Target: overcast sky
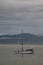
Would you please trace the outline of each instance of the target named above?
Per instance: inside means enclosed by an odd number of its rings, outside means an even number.
[[[0,0],[0,34],[12,34],[21,33],[21,29],[23,29],[23,32],[28,33],[30,33],[38,35],[43,35],[43,0]]]

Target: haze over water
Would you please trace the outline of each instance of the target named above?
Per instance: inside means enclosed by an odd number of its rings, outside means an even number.
[[[21,49],[21,45],[17,45],[16,44],[12,45],[0,45],[0,65],[43,65],[43,45],[30,45],[32,46],[28,45],[24,45],[23,49],[24,47],[24,49],[29,48],[33,48],[34,50],[34,54],[33,55],[27,54],[29,55],[23,55],[23,57],[20,53],[19,55],[14,53],[14,50]]]

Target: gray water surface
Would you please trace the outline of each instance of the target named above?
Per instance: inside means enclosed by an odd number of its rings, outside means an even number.
[[[23,57],[20,53],[19,55],[14,53],[14,50],[21,49],[21,45],[15,45],[17,44],[13,45],[0,45],[0,65],[43,65],[43,45],[33,45],[31,46],[34,50],[34,54],[33,55],[27,54],[29,55],[23,55]],[[29,46],[31,45],[24,45],[24,49],[29,48],[31,47]]]

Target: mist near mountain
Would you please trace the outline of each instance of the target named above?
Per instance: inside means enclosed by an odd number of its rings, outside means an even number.
[[[0,44],[21,44],[23,42],[25,44],[43,44],[43,36],[39,36],[28,33],[22,33],[22,34],[10,35],[1,35],[0,38]]]

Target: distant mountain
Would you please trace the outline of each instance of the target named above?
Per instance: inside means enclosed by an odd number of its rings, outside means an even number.
[[[22,43],[34,44],[43,44],[43,36],[39,36],[28,33],[22,33],[22,34],[10,35],[1,35],[0,38],[0,44],[14,44],[17,43],[15,44],[19,43],[24,42]]]

